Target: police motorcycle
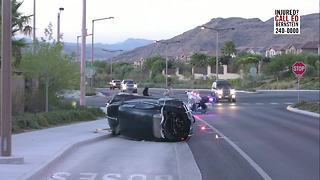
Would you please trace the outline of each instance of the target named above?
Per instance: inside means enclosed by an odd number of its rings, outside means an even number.
[[[212,96],[200,96],[200,93],[198,91],[194,91],[194,90],[192,91],[185,91],[185,92],[187,96],[187,100],[186,104],[189,109],[194,113],[202,113],[202,114],[206,113],[208,107],[207,107],[206,103],[209,102],[213,104],[214,104],[214,97]]]

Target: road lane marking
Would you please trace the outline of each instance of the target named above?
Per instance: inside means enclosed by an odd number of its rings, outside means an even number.
[[[196,118],[205,124],[213,130],[227,141],[242,157],[251,165],[264,180],[272,180],[272,179],[260,166],[241,149],[227,137],[223,134],[217,129],[208,123],[204,120],[197,116],[195,116]]]
[[[254,103],[257,105],[264,105],[264,103]]]
[[[249,103],[240,103],[243,105],[249,105]]]
[[[290,105],[294,103],[291,102],[290,102],[283,103],[286,105]]]
[[[273,105],[278,105],[280,103],[276,103],[273,102],[269,104]]]
[[[124,175],[126,174],[112,173],[103,174],[103,175],[101,180],[139,180],[148,180],[146,179],[153,180],[172,180],[174,179],[172,175],[156,175],[136,173],[132,174]],[[70,179],[89,180],[98,180],[97,177],[100,174],[98,173],[89,172],[83,173],[74,173],[74,174],[67,172],[56,172],[50,177],[46,179],[49,180],[65,180]]]

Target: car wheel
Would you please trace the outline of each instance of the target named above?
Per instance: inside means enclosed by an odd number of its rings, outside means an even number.
[[[178,141],[185,140],[189,137],[188,136],[190,129],[190,122],[186,121],[184,121],[181,114],[175,112],[171,112],[169,111],[165,113],[165,119],[162,125],[164,135],[167,141]]]

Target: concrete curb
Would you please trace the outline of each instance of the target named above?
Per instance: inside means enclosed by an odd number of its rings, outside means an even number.
[[[247,93],[251,93],[255,94],[263,92],[295,92],[299,90],[295,90],[279,89],[280,90],[272,89],[265,89],[267,90],[262,90],[250,91],[240,90],[236,90],[236,92]],[[212,89],[207,88],[209,89],[202,89],[192,88],[194,89],[190,88],[188,89],[184,88],[186,89],[171,89],[177,91],[194,90],[192,89],[196,90],[209,91]],[[320,90],[300,90],[300,92],[320,92]],[[163,88],[149,88],[151,89],[162,90],[166,90]]]
[[[103,97],[107,97],[107,96],[100,92],[97,92],[96,96]]]
[[[239,92],[243,93],[252,94],[259,94],[262,92],[254,91],[246,91],[240,90],[236,90],[237,94]]]
[[[43,170],[52,166],[54,166],[55,163],[62,159],[69,153],[71,153],[74,149],[78,148],[83,145],[104,139],[111,135],[109,135],[104,134],[97,137],[93,137],[89,139],[82,140],[69,144],[66,146],[62,148],[51,158],[34,169],[21,177],[18,179],[25,180],[30,180],[39,179],[43,176],[40,176],[44,173]]]
[[[269,89],[271,90],[257,90],[255,91],[262,92],[295,92],[299,90],[293,90],[287,89],[289,90],[282,89],[284,90],[278,89],[280,90],[273,89]],[[320,90],[300,90],[300,92],[320,92]]]
[[[287,110],[293,112],[305,115],[311,116],[316,118],[320,118],[320,114],[316,113],[303,110],[297,109],[299,108],[293,108],[290,104],[288,107],[287,105]]]

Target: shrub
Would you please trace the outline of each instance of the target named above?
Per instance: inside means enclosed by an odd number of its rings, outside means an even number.
[[[53,125],[66,124],[66,123],[82,121],[98,119],[96,118],[104,115],[104,113],[101,109],[97,108],[86,108],[82,107],[80,108],[68,110],[59,110],[50,112],[40,113],[35,114],[27,113],[19,115],[13,117],[12,124],[12,128],[13,132],[20,132],[26,129],[39,129],[45,127],[49,127]]]
[[[28,114],[24,115],[24,120],[25,118],[27,128],[35,129],[39,129],[41,127],[38,123],[36,117],[36,115],[32,114]]]
[[[43,114],[44,113],[41,113],[37,114],[36,118],[37,116],[37,121],[40,126],[44,127],[48,127],[49,125],[49,124],[46,118]]]

